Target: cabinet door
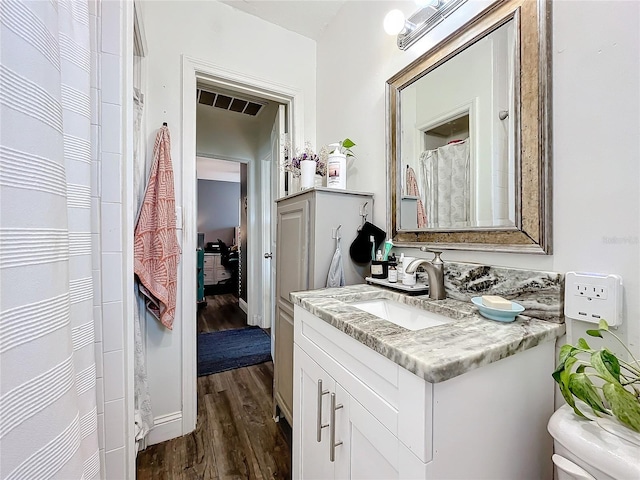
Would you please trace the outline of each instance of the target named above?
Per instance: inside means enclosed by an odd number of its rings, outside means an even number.
[[[297,479],[318,479],[327,480],[334,477],[334,462],[330,462],[330,401],[331,393],[335,393],[335,381],[313,360],[296,344],[294,350],[295,361],[294,376],[294,396],[295,400],[293,434],[293,476]]]
[[[290,304],[289,294],[293,291],[307,290],[309,286],[308,274],[309,264],[308,254],[309,242],[309,201],[305,199],[281,205],[278,209],[276,269],[276,294],[277,300]]]
[[[342,445],[336,447],[335,478],[344,479],[381,480],[425,478],[426,472],[425,465],[414,455],[384,426],[366,409],[345,390],[340,384],[336,384],[336,396],[343,405],[343,409],[336,411],[343,413],[336,426],[336,442],[342,441]]]
[[[293,372],[294,358],[293,360],[294,332],[293,316],[290,312],[290,306],[279,304],[276,310],[275,327],[275,331],[274,386],[274,398],[288,422],[292,423],[293,415]]]

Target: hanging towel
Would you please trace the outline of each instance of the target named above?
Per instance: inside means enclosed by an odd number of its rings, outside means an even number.
[[[174,319],[176,302],[177,268],[180,252],[176,231],[174,184],[170,148],[170,137],[168,128],[164,125],[157,134],[154,149],[150,176],[134,234],[134,271],[140,282],[140,291],[144,295],[147,307],[152,314],[165,326],[171,330]]]
[[[346,283],[343,265],[341,249],[340,242],[340,236],[336,234],[336,250],[333,257],[330,265],[328,274],[327,278],[326,287],[340,287],[345,286]]]
[[[407,166],[406,176],[407,194],[408,195],[414,196],[418,197],[417,204],[417,222],[418,228],[425,228],[427,225],[427,218],[423,202],[422,202],[419,190],[419,188],[415,172],[411,167]]]

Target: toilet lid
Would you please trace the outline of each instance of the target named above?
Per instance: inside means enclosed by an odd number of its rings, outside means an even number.
[[[555,440],[585,464],[595,468],[614,478],[626,479],[631,478],[640,478],[640,447],[618,436],[607,432],[595,422],[578,417],[568,405],[564,405],[553,414],[548,424],[548,430]]]

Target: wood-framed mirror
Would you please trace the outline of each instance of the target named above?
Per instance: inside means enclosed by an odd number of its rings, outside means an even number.
[[[386,86],[387,102],[388,230],[397,246],[426,246],[430,248],[548,254],[552,251],[550,120],[550,6],[547,0],[502,0],[494,4],[388,80]]]

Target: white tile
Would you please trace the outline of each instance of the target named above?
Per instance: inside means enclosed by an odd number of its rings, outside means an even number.
[[[122,205],[119,203],[107,203],[103,202],[101,212],[101,244],[102,252],[122,252]]]
[[[123,300],[123,282],[122,253],[106,253],[102,252],[102,274],[101,278],[102,284],[102,302],[106,303]]]
[[[108,352],[123,349],[124,325],[124,319],[123,302],[112,302],[103,304],[103,348],[104,352]]]
[[[99,305],[95,305],[93,308],[94,327],[95,333],[95,342],[102,342],[102,307]]]
[[[92,196],[91,201],[91,232],[96,234],[100,232],[101,220],[101,204],[99,196]]]
[[[109,352],[104,354],[104,397],[105,403],[115,400],[122,399],[124,396],[124,354],[123,350]]]
[[[94,351],[96,367],[96,378],[103,378],[103,342],[94,342]]]
[[[103,448],[99,449],[100,459],[100,478],[102,479],[106,479],[106,462],[105,451]]]
[[[100,142],[101,130],[99,125],[92,125],[90,128],[91,150],[91,156],[92,162],[99,162],[101,157],[100,152]]]
[[[94,198],[99,198],[101,195],[101,166],[99,161],[92,161],[90,167],[90,176],[91,196]],[[95,210],[92,208],[92,219],[94,214]]]
[[[100,123],[101,131],[101,147],[103,152],[108,152],[120,154],[122,149],[121,144],[121,133],[122,129],[121,106],[110,104],[102,102],[101,107],[101,119]]]
[[[96,395],[97,409],[97,413],[100,414],[104,412],[104,382],[103,378],[96,378]]]
[[[110,451],[106,451],[105,456],[105,478],[116,480],[123,480],[126,478],[125,457],[125,449],[124,447]],[[117,3],[115,2],[102,2],[105,3]]]
[[[91,87],[90,91],[91,105],[91,125],[99,125],[101,106],[101,91],[95,87]]]
[[[88,5],[89,16],[94,17],[98,15],[98,11],[97,4],[96,0],[89,0]]]
[[[100,58],[101,64],[101,82],[102,102],[119,105],[122,103],[121,94],[121,85],[122,79],[120,62],[121,56],[108,53],[103,53]]]
[[[91,61],[90,86],[96,88],[100,89],[101,87],[100,70],[99,65],[100,67],[100,56],[101,54],[98,49],[97,51],[92,51],[90,61]]]
[[[105,152],[102,156],[101,167],[101,179],[102,201],[107,202],[122,203],[122,192],[123,190],[121,170],[121,155],[112,153]]]
[[[118,1],[101,1],[101,51],[106,53],[119,54],[120,52],[120,7],[122,2]]]
[[[124,399],[117,400],[105,403],[105,410],[104,414],[105,418],[105,450],[109,451],[125,446],[125,428]]]
[[[102,413],[97,415],[98,423],[98,431],[99,449],[104,449],[104,442],[105,444],[104,437],[104,413]]]
[[[92,245],[91,243],[92,249],[92,268],[99,270],[101,265],[101,241],[100,234],[100,232],[92,233]]]
[[[101,274],[101,270],[92,269],[93,293],[93,306],[97,306],[102,304],[102,293]]]

